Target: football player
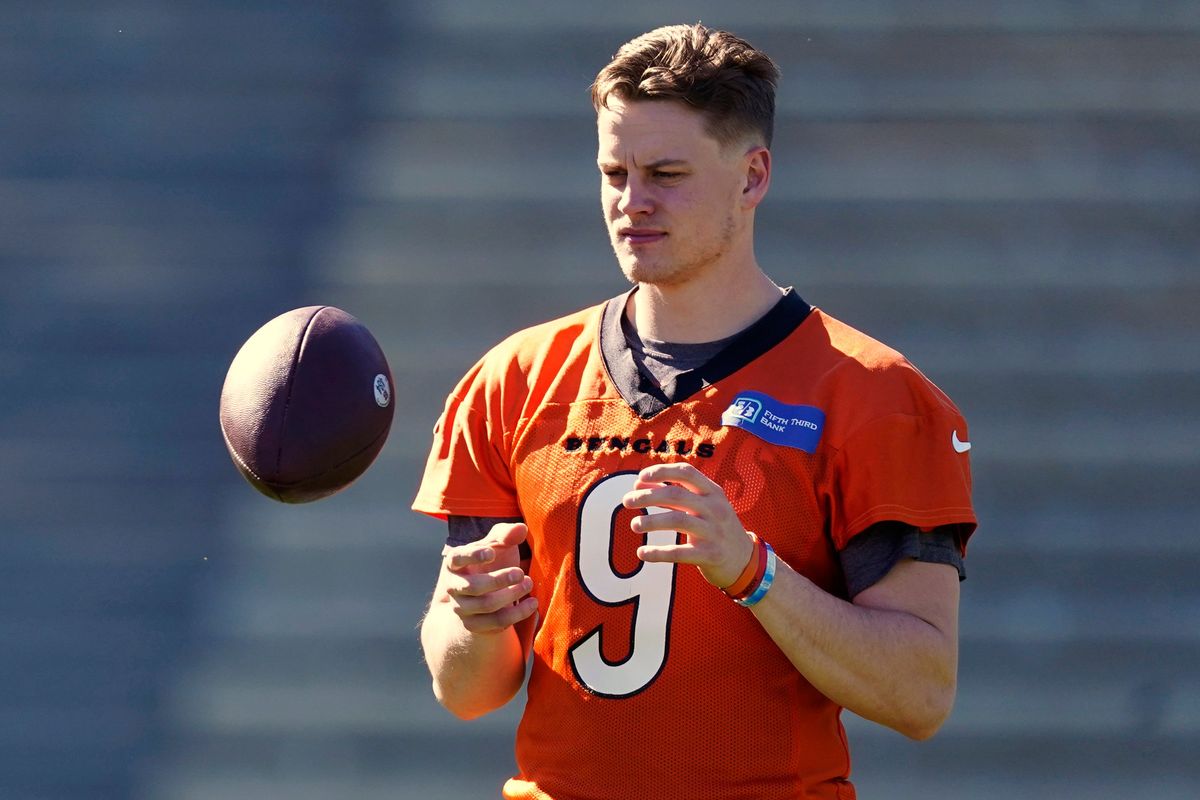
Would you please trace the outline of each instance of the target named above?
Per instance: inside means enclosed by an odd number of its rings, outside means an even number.
[[[766,55],[729,33],[692,25],[661,28],[626,43],[593,82],[602,203],[611,243],[631,291],[573,315],[517,333],[493,349],[469,371],[445,403],[414,509],[449,520],[449,541],[421,636],[437,699],[458,717],[473,718],[505,704],[518,692],[532,662],[516,747],[518,771],[502,789],[513,800],[852,798],[849,749],[839,715],[843,707],[919,740],[931,736],[949,715],[956,688],[958,597],[966,540],[974,529],[966,422],[951,401],[897,352],[840,322],[771,280],[755,260],[754,216],[770,185],[776,67]]]

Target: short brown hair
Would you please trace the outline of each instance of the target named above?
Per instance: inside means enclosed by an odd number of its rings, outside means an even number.
[[[592,102],[597,112],[606,105],[610,95],[627,102],[642,100],[672,100],[684,102],[702,112],[707,119],[707,131],[724,146],[750,135],[758,135],[765,146],[770,147],[773,135],[775,104],[775,86],[780,74],[777,66],[768,56],[733,34],[696,24],[661,27],[631,40],[619,49],[611,62],[600,71],[591,87]]]

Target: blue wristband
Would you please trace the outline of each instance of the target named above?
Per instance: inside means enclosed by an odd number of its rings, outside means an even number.
[[[749,596],[735,602],[745,607],[750,607],[761,601],[771,587],[775,575],[777,564],[776,555],[769,542],[766,546],[767,552],[767,565],[762,580]]]

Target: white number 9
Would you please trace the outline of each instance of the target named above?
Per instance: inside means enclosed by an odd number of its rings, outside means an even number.
[[[637,472],[625,472],[604,478],[589,490],[581,505],[576,564],[582,587],[597,602],[608,606],[635,605],[628,654],[623,660],[611,662],[603,658],[601,644],[602,626],[598,626],[570,649],[571,664],[580,682],[595,694],[616,698],[630,696],[646,688],[662,670],[667,657],[669,625],[675,585],[676,563],[641,563],[633,573],[623,575],[616,572],[611,557],[615,523],[622,497],[635,486]],[[646,534],[648,545],[674,544],[678,538],[675,531],[653,531]],[[650,507],[646,513],[655,513],[665,509]],[[620,535],[636,536],[632,531],[622,531]]]

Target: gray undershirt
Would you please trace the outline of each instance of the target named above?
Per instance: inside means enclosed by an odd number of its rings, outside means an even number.
[[[713,342],[697,343],[667,343],[640,336],[626,315],[621,315],[622,330],[631,349],[634,361],[643,372],[650,375],[659,387],[672,383],[679,374],[699,368],[711,360],[737,338],[741,332]]]

